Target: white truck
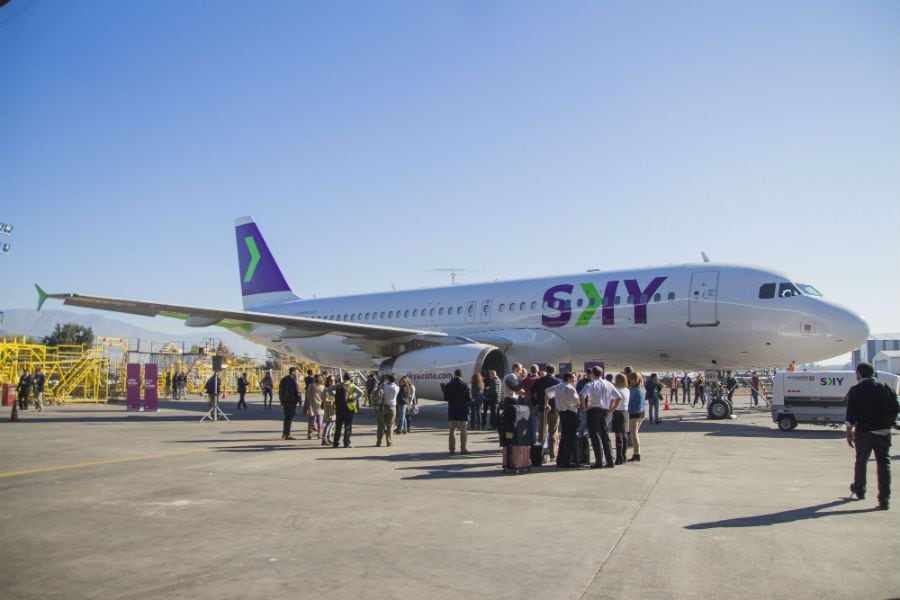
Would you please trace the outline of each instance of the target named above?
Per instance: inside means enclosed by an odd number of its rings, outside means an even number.
[[[857,383],[855,371],[799,372],[779,372],[774,376],[772,395],[772,419],[782,431],[792,431],[799,423],[826,424],[844,424],[846,414],[846,395],[850,388]],[[900,377],[890,373],[876,372],[876,378],[881,382],[888,384],[897,392],[900,387]]]

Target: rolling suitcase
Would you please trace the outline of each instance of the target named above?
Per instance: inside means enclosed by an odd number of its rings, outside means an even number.
[[[530,450],[531,446],[507,445],[502,448],[503,458],[502,466],[504,472],[513,472],[518,473],[522,471],[531,471]]]

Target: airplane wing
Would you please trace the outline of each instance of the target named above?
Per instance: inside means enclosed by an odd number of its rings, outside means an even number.
[[[233,330],[238,334],[250,332],[257,325],[281,327],[280,338],[307,338],[330,334],[344,336],[346,343],[357,347],[374,357],[392,356],[417,349],[440,345],[454,345],[472,342],[466,338],[454,336],[441,332],[293,316],[271,313],[229,310],[90,296],[71,293],[49,294],[35,284],[39,296],[38,311],[47,299],[61,300],[67,305],[147,316],[163,316],[184,320],[187,326],[198,327],[217,325]]]

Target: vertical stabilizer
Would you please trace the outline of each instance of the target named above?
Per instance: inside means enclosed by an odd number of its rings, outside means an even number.
[[[254,221],[249,217],[242,217],[235,220],[235,227],[239,269],[244,309],[252,310],[261,306],[272,305],[298,299],[291,290]]]

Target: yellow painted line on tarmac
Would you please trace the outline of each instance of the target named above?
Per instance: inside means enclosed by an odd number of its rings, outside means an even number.
[[[125,457],[81,462],[67,465],[62,465],[42,467],[5,472],[0,472],[0,478],[4,478],[34,474],[67,470],[103,465],[119,463],[154,459],[189,454],[209,450],[206,448],[200,448],[181,451],[177,451],[148,455]]]

